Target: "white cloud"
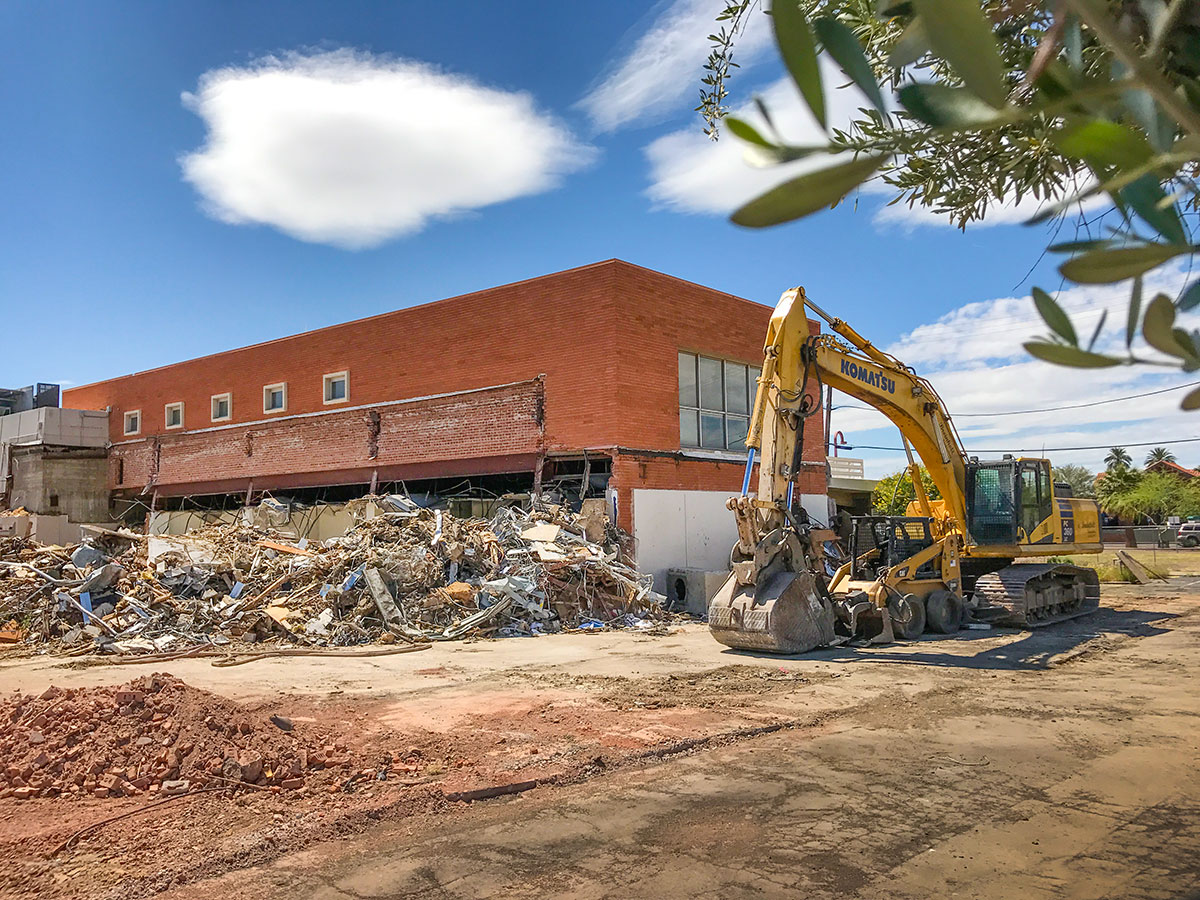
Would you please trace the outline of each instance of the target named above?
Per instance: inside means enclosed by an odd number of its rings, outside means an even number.
[[[599,131],[608,132],[670,110],[698,92],[703,64],[709,53],[708,36],[717,30],[716,16],[724,7],[724,0],[675,0],[653,22],[615,66],[578,104]],[[742,72],[770,43],[769,20],[759,11],[752,11],[734,45],[733,58],[741,67],[737,72]]]
[[[595,151],[579,143],[565,127],[539,110],[528,94],[490,88],[417,62],[346,50],[263,58],[249,65],[205,72],[195,93],[183,95],[184,104],[204,120],[208,128],[205,146],[181,159],[184,176],[202,195],[207,213],[224,222],[269,224],[298,239],[350,248],[369,247],[421,229],[430,221],[553,188],[564,174],[590,162]]]
[[[1200,416],[1178,409],[1185,391],[1175,391],[1093,406],[1009,416],[977,416],[968,414],[1041,409],[1112,400],[1197,380],[1199,376],[1143,366],[1085,370],[1055,366],[1028,357],[1020,344],[1047,331],[1027,295],[968,303],[930,323],[916,327],[885,348],[931,380],[945,402],[969,452],[996,456],[995,451],[1024,451],[1036,455],[1043,447],[1056,464],[1075,463],[1102,469],[1105,449],[1061,451],[1048,448],[1122,445],[1149,441],[1171,446],[1170,439],[1200,437]],[[1072,286],[1057,296],[1086,342],[1104,310],[1110,311],[1097,349],[1120,355],[1124,352],[1124,324],[1129,294],[1128,283],[1114,286]],[[843,431],[849,443],[899,447],[899,436],[894,426],[874,410],[842,408],[833,413],[833,429]],[[1185,263],[1161,268],[1146,279],[1146,299],[1161,291],[1173,296],[1192,278]],[[903,467],[902,454],[861,450],[842,453],[866,458],[873,477]],[[1200,462],[1200,443],[1174,446],[1182,463]],[[1200,315],[1181,315],[1181,325],[1192,328],[1200,324]],[[1133,349],[1141,356],[1159,356],[1138,340]],[[860,401],[839,395],[834,406],[862,405]],[[1139,462],[1148,448],[1130,448]]]
[[[794,176],[831,165],[831,157],[823,154],[782,165],[754,165],[754,152],[749,146],[726,132],[717,143],[708,139],[697,125],[659,137],[645,148],[652,183],[646,194],[657,204],[675,211],[693,213],[727,214],[759,194]],[[825,144],[828,139],[801,99],[791,79],[785,77],[773,83],[760,95],[782,137],[790,143],[800,145]],[[868,102],[856,87],[830,90],[827,97],[827,118],[832,126],[845,126]],[[736,110],[736,114],[764,132],[766,125],[753,103]],[[822,57],[823,74],[827,85],[840,84],[844,77]]]

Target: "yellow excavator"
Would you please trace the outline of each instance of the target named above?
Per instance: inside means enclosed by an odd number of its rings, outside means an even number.
[[[875,643],[916,638],[926,630],[951,634],[969,620],[1032,628],[1092,612],[1099,604],[1099,583],[1094,569],[1063,564],[1014,562],[1023,558],[1102,552],[1098,504],[1072,496],[1068,484],[1054,484],[1048,459],[1013,457],[982,461],[966,454],[945,406],[931,384],[898,359],[878,349],[841,319],[831,317],[808,299],[801,287],[784,292],[770,320],[749,434],[746,471],[741,495],[728,501],[737,521],[738,539],[731,553],[731,574],[709,604],[709,625],[715,639],[733,648],[792,654],[853,639]],[[871,405],[899,427],[916,495],[903,516],[855,516],[846,561],[829,577],[820,532],[793,501],[794,487],[807,462],[802,457],[805,422],[819,411],[827,385]],[[942,497],[932,501],[924,491],[914,450]],[[830,332],[811,335],[806,307],[828,324]],[[756,453],[759,457],[758,494],[749,492]]]

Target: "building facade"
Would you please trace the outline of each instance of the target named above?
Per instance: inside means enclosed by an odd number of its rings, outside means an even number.
[[[742,485],[746,418],[772,308],[621,261],[611,260],[67,390],[64,406],[110,411],[109,487],[118,495],[168,497],[281,492],[328,486],[377,487],[402,480],[408,488],[431,479],[506,477],[532,485],[585,483],[608,498],[614,519],[637,538],[639,563],[653,572],[669,565],[724,566],[735,533],[723,500]],[[800,492],[804,506],[822,522],[826,517],[824,436],[815,416],[806,432]]]

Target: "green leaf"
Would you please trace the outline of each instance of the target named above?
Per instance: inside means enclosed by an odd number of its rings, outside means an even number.
[[[836,19],[827,16],[816,19],[813,24],[817,38],[847,76],[855,83],[876,109],[882,113],[887,113],[886,107],[880,88],[860,43],[851,30]]]
[[[1134,280],[1131,292],[1127,323],[1126,342],[1127,349],[1131,347],[1133,339],[1137,332],[1140,318],[1143,284],[1142,278],[1139,274]]]
[[[1187,239],[1182,220],[1174,204],[1165,204],[1166,195],[1156,177],[1148,173],[1125,187],[1119,192],[1123,201],[1160,235],[1172,243],[1181,244],[1186,243]]]
[[[890,51],[888,57],[888,64],[898,69],[915,62],[930,50],[929,39],[925,32],[923,21],[919,18],[914,18],[906,27]]]
[[[1106,239],[1089,239],[1084,240],[1060,243],[1051,245],[1047,248],[1052,252],[1071,253],[1081,250],[1088,250],[1111,246],[1113,241]]]
[[[1069,124],[1052,135],[1052,141],[1065,155],[1080,159],[1084,159],[1101,167],[1113,166],[1126,169],[1139,167],[1154,157],[1154,151],[1147,139],[1142,133],[1126,125],[1099,119],[1094,119]]]
[[[1186,288],[1179,298],[1176,304],[1179,311],[1188,311],[1200,304],[1200,279]]]
[[[730,221],[748,227],[765,227],[797,219],[835,204],[877,170],[887,158],[886,154],[860,157],[852,162],[805,174],[784,183],[751,201],[733,213]]]
[[[1059,272],[1065,277],[1078,283],[1098,284],[1116,282],[1142,274],[1174,257],[1191,251],[1190,247],[1176,245],[1148,244],[1139,246],[1091,251],[1075,257],[1059,266]]]
[[[1200,388],[1196,388],[1185,395],[1180,404],[1182,410],[1190,411],[1200,409]]]
[[[826,125],[825,105],[815,41],[809,25],[796,0],[779,0],[772,5],[771,14],[777,44],[784,62],[812,113],[823,129]]]
[[[1007,95],[1004,78],[1005,68],[998,51],[991,24],[983,12],[978,0],[913,0],[914,7],[923,22],[925,31],[934,51],[948,62],[963,80],[966,86],[982,99],[998,108],[1005,104]]]
[[[935,83],[908,84],[899,90],[899,99],[906,109],[926,124],[935,127],[980,125],[997,119],[997,110],[982,101],[969,90]]]
[[[1042,341],[1031,341],[1023,344],[1027,352],[1040,359],[1059,365],[1083,368],[1099,368],[1120,365],[1122,360],[1078,348]]]
[[[1033,300],[1039,314],[1053,332],[1061,337],[1073,346],[1077,346],[1078,340],[1075,330],[1069,318],[1058,303],[1043,289],[1036,287],[1032,289]]]
[[[1193,358],[1194,354],[1189,348],[1180,344],[1173,332],[1175,317],[1175,305],[1166,294],[1157,294],[1147,307],[1142,324],[1142,333],[1148,344],[1163,353],[1183,359]]]
[[[776,145],[766,139],[750,124],[739,118],[730,115],[725,117],[724,123],[730,132],[744,141],[769,149],[774,149]]]

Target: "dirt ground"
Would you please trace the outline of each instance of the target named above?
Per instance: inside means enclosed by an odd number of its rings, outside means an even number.
[[[660,638],[629,634],[571,635],[444,645],[405,656],[337,660],[281,658],[224,670],[197,659],[156,666],[215,698],[209,707],[256,722],[274,714],[319,732],[355,761],[290,791],[225,789],[169,800],[149,796],[0,799],[0,895],[55,898],[494,897],[845,897],[1200,898],[1200,580],[1187,577],[1148,587],[1106,585],[1100,613],[1033,632],[975,631],[883,647],[827,650],[789,659],[731,652],[712,641],[703,626],[683,626]],[[0,693],[109,687],[151,674],[142,666],[98,666],[45,658],[0,658]],[[70,841],[80,830],[128,813]]]

